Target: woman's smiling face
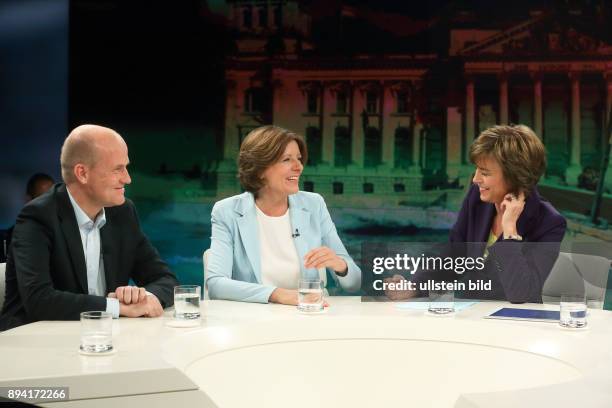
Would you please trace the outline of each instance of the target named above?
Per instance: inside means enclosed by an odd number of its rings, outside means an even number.
[[[473,179],[473,183],[479,186],[480,197],[481,201],[491,203],[501,203],[503,200],[505,195],[509,193],[509,187],[505,180],[501,166],[495,159],[488,157],[482,157],[476,164],[476,171]]]
[[[269,193],[277,194],[282,193],[287,195],[296,194],[299,190],[299,178],[303,170],[302,157],[298,144],[292,140],[286,147],[278,162],[274,163],[263,172],[262,177],[265,181],[265,185],[260,192],[264,194]]]

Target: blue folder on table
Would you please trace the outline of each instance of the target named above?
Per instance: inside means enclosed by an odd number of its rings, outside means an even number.
[[[502,308],[484,318],[496,319],[519,320],[537,321],[558,322],[560,318],[560,312],[553,310],[523,309],[517,308]]]

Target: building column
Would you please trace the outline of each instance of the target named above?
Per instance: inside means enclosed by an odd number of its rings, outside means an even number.
[[[391,128],[390,123],[390,118],[393,111],[394,103],[394,96],[389,85],[383,83],[383,91],[381,97],[383,98],[381,106],[382,110],[381,114],[382,118],[382,123],[380,127],[382,134],[382,165],[386,168],[390,169],[394,167],[395,149],[395,134],[394,129]]]
[[[604,143],[612,144],[612,137],[607,133],[609,124],[612,119],[612,115],[611,111],[612,105],[612,72],[608,72],[604,74],[604,79],[607,86],[606,104],[604,116],[606,119],[604,125],[604,136],[605,140]],[[612,159],[609,163],[604,182],[607,189],[612,192]],[[606,144],[603,146],[607,148]]]
[[[415,123],[413,127],[412,140],[412,165],[410,168],[410,172],[417,172],[420,174],[422,169],[421,156],[421,137],[423,126],[421,122],[416,121],[416,116],[415,118]]]
[[[468,158],[469,149],[475,137],[475,96],[474,81],[473,77],[468,77],[466,87],[466,105],[465,114],[466,118],[465,133],[465,155],[463,159],[463,163],[465,164],[469,163],[469,156]]]
[[[268,21],[268,28],[277,28],[274,24],[274,6],[268,5],[267,9]]]
[[[283,81],[277,78],[272,80],[272,123],[278,124],[278,119],[282,116],[281,113],[283,106],[282,101]]]
[[[322,98],[322,105],[321,103],[322,110],[321,114],[322,118],[321,128],[322,140],[322,163],[332,166],[334,165],[334,127],[332,115],[335,111],[335,102],[336,96],[329,84],[323,83],[321,88]]]
[[[503,73],[498,76],[499,84],[499,124],[507,125],[509,123],[508,104],[508,78],[507,74]]]
[[[225,131],[223,157],[226,160],[236,160],[240,145],[240,136],[238,130],[238,126],[240,122],[240,115],[244,107],[244,95],[248,85],[245,81],[241,78],[234,80],[226,80],[226,108]]]
[[[351,135],[352,139],[351,150],[351,155],[352,163],[360,168],[362,168],[364,164],[364,132],[362,124],[362,113],[365,107],[365,98],[361,90],[358,85],[354,83],[352,87],[352,93],[351,110],[352,114]]]
[[[606,73],[604,78],[606,83],[607,92],[606,97],[606,111],[603,116],[606,118],[605,125],[608,125],[612,119],[612,111],[611,113],[612,105],[612,72]]]
[[[466,99],[464,120],[466,125],[463,127],[462,119],[459,107],[447,107],[447,133],[446,137],[447,149],[447,158],[446,169],[449,180],[453,181],[458,179],[460,184],[469,183],[469,179],[473,172],[473,167],[470,162],[469,157],[469,150],[476,136],[475,97],[475,79],[472,75],[466,76]],[[465,128],[464,138],[462,139],[461,129]]]
[[[543,105],[542,82],[542,78],[540,73],[534,73],[532,76],[534,83],[534,108],[533,115],[534,130],[537,136],[543,141]]]
[[[606,95],[606,112],[605,114],[607,119],[606,124],[610,123],[610,120],[612,120],[612,112],[610,111],[612,108],[612,72],[608,72],[605,77],[606,83],[607,92]]]
[[[251,12],[252,18],[251,16],[252,24],[252,28],[255,29],[259,27],[259,7],[258,7],[255,5],[254,4],[251,8]]]
[[[471,167],[466,164],[462,164],[462,153],[461,132],[462,126],[461,115],[459,107],[447,107],[447,118],[446,157],[446,171],[449,181],[452,181],[463,178],[466,172],[470,172]]]
[[[582,173],[581,160],[581,142],[580,103],[580,78],[579,73],[573,72],[570,73],[571,89],[571,144],[570,161],[569,166],[566,170],[566,182],[570,185],[574,186],[578,184],[578,176]]]
[[[243,107],[244,93],[247,88],[247,83],[241,79],[226,79],[226,106],[225,110],[226,114],[224,139],[223,158],[217,169],[217,197],[223,197],[232,195],[240,192],[240,186],[236,176],[237,167],[236,162],[240,145],[240,136],[238,128],[239,124],[239,117]]]

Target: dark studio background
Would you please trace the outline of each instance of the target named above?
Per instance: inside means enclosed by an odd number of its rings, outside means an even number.
[[[452,150],[458,146],[459,165],[465,170],[465,120],[457,127],[462,134],[454,145],[448,107],[457,107],[458,116],[465,115],[464,60],[451,55],[451,30],[472,28],[505,30],[541,13],[559,13],[562,23],[543,22],[541,32],[576,30],[607,44],[612,43],[612,35],[606,23],[612,17],[610,3],[603,1],[363,1],[317,0],[301,1],[295,9],[309,16],[310,25],[307,35],[293,30],[251,33],[237,27],[230,11],[252,3],[257,7],[267,2],[194,0],[163,1],[75,0],[0,1],[0,186],[0,229],[11,227],[24,201],[25,182],[34,172],[46,172],[59,181],[59,151],[64,138],[73,127],[85,123],[101,124],[117,130],[126,140],[130,149],[132,183],[126,194],[135,201],[146,233],[184,283],[202,283],[202,251],[210,245],[210,209],[217,199],[239,192],[232,171],[235,157],[227,147],[229,138],[242,138],[247,130],[272,120],[304,134],[314,154],[301,186],[323,194],[349,252],[358,260],[361,242],[372,240],[444,241],[469,181],[469,174],[451,169]],[[389,192],[368,177],[368,148],[365,153],[365,164],[357,165],[329,151],[324,143],[326,129],[310,134],[312,112],[304,112],[296,97],[288,102],[297,120],[277,117],[268,98],[268,108],[232,116],[234,81],[229,74],[254,68],[249,86],[274,85],[273,68],[301,66],[311,76],[320,68],[346,69],[348,75],[358,66],[379,68],[389,55],[402,55],[425,63],[421,99],[414,103],[415,116],[405,118],[412,133],[417,119],[423,127],[420,158],[402,163],[399,152],[391,166],[401,170]],[[594,237],[582,225],[593,196],[587,185],[575,186],[565,179],[570,139],[565,114],[569,105],[569,90],[559,92],[565,106],[552,109],[544,130],[551,167],[542,189],[555,206],[577,220],[571,240],[610,240],[610,229]],[[594,167],[601,159],[603,109],[606,89],[601,78],[589,75],[581,77],[584,95],[595,95],[583,103],[583,165]],[[486,78],[477,83],[477,133],[486,122],[481,115],[499,115],[497,79]],[[510,87],[510,120],[522,119],[518,97]],[[245,53],[244,44],[266,38],[265,52]],[[609,194],[605,196],[601,215],[612,218]],[[531,54],[523,59],[551,59],[555,56]],[[398,146],[396,151],[411,155],[410,147]],[[521,84],[530,96],[531,84]],[[297,50],[292,54],[287,44],[295,44]],[[610,56],[602,55],[599,60],[612,61]],[[418,163],[418,178],[411,172]],[[555,140],[556,128],[564,135]],[[235,107],[242,103],[242,96],[237,97]],[[350,187],[359,178],[355,192]],[[324,162],[335,155],[331,165]],[[385,164],[376,159],[373,166]]]
[[[68,128],[68,0],[19,1],[5,0],[0,3],[0,148],[2,155],[0,166],[0,229],[12,225],[19,210],[24,203],[26,182],[34,172],[45,172],[59,179],[59,151]]]

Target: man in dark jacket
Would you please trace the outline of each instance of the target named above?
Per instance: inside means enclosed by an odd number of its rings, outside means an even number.
[[[82,311],[106,310],[116,317],[160,316],[173,302],[173,288],[178,281],[141,230],[133,203],[124,197],[124,186],[131,182],[127,167],[129,163],[127,146],[119,134],[110,129],[93,125],[82,125],[73,130],[64,142],[61,155],[62,177],[66,183],[56,185],[46,193],[26,205],[18,216],[6,268],[6,299],[0,317],[0,331],[39,320],[77,320]],[[139,286],[127,286],[130,278]]]

